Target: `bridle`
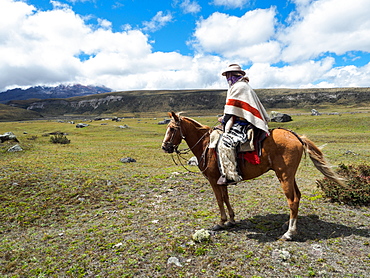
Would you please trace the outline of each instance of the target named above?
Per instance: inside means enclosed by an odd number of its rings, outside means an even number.
[[[186,138],[183,133],[181,127],[181,118],[179,118],[178,122],[175,122],[175,126],[171,128],[175,129],[174,130],[169,141],[163,142],[163,143],[174,147],[174,151],[177,155],[178,160],[183,167],[184,168],[188,171],[193,173],[197,173],[192,171],[186,168],[187,167],[183,164],[182,160],[188,160],[181,155],[183,155],[187,154],[195,148],[206,136],[210,134],[210,130],[209,132],[205,132],[195,144],[191,147],[179,150],[178,147],[179,146],[181,142],[177,145],[173,144],[173,141],[178,131],[180,132],[180,135],[182,139],[183,140],[187,139]],[[205,163],[205,156],[208,149],[208,146],[203,152],[201,156],[201,162],[203,159],[203,163]],[[175,161],[173,154],[172,155],[172,159],[176,166],[177,165],[179,164]],[[201,172],[203,173],[208,167],[207,167]],[[198,161],[199,165],[200,161]]]
[[[180,119],[179,122],[175,122],[175,126],[170,128],[173,128],[174,132],[173,132],[169,141],[162,142],[163,144],[171,146],[174,148],[174,152],[177,153],[182,152],[178,150],[178,147],[181,142],[177,145],[173,144],[173,141],[178,131],[180,131],[180,135],[182,139],[185,139],[185,137],[182,132],[180,123]]]

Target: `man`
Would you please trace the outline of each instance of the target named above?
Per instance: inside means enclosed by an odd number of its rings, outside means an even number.
[[[269,132],[267,122],[270,120],[267,113],[253,89],[248,85],[249,78],[245,76],[245,70],[244,72],[238,64],[230,64],[222,74],[227,80],[229,87],[227,94],[226,103],[224,109],[224,115],[220,120],[224,125],[224,133],[221,138],[218,148],[220,163],[221,176],[217,183],[220,185],[234,184],[242,180],[237,170],[236,161],[236,149],[240,144],[245,143],[248,139],[248,131],[252,126],[262,131],[268,136]]]

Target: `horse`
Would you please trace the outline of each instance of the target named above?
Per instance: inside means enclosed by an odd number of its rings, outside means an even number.
[[[263,142],[259,164],[252,164],[244,160],[239,160],[239,167],[243,180],[247,180],[255,178],[265,173],[270,170],[273,170],[279,180],[290,210],[290,218],[288,223],[288,229],[281,237],[282,240],[292,240],[297,233],[297,222],[298,212],[301,194],[296,182],[295,176],[303,154],[306,151],[315,166],[325,177],[339,184],[344,185],[342,178],[335,174],[325,160],[322,152],[313,142],[304,136],[300,136],[294,132],[286,129],[277,128],[270,130],[270,134]],[[179,152],[178,147],[183,139],[198,161],[198,167],[202,173],[209,182],[212,188],[216,198],[220,213],[220,222],[213,227],[213,231],[228,228],[236,225],[234,212],[229,200],[228,187],[223,185],[218,185],[217,182],[221,174],[218,167],[217,156],[209,149],[210,135],[213,129],[200,123],[193,119],[172,112],[168,114],[171,118],[166,131],[162,145],[162,150],[166,153],[170,153]],[[229,218],[227,216],[224,204],[227,207]]]

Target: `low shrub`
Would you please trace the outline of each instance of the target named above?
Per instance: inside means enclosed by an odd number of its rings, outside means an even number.
[[[330,180],[325,178],[317,181],[318,187],[322,189],[326,197],[330,198],[334,202],[344,203],[350,205],[363,205],[367,206],[370,205],[370,165],[348,165],[340,164],[337,173],[346,179],[346,188]]]
[[[69,144],[70,142],[70,141],[64,134],[60,133],[61,134],[56,134],[50,137],[50,141],[55,144]]]

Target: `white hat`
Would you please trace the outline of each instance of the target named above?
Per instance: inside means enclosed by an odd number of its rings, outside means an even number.
[[[232,64],[230,65],[226,68],[222,74],[224,76],[225,76],[227,72],[240,72],[244,77],[246,73],[241,68],[238,64]]]

